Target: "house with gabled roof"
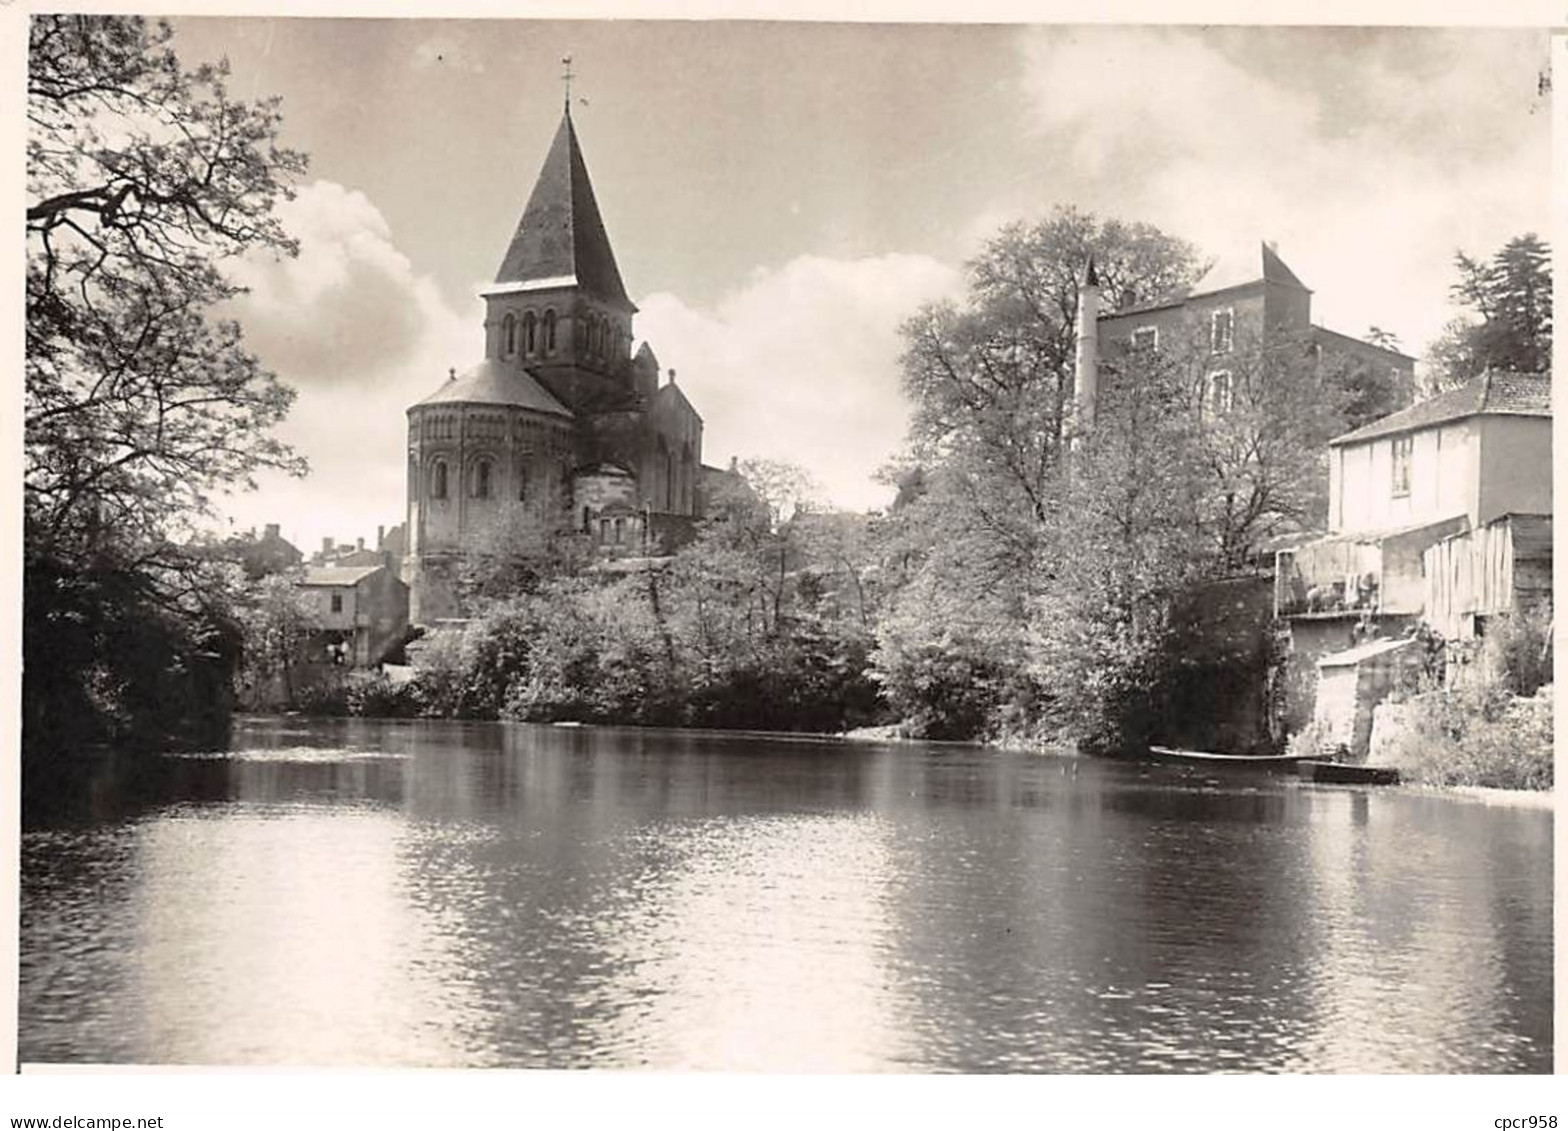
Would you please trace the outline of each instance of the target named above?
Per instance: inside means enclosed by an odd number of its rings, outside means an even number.
[[[1485,618],[1550,599],[1552,485],[1550,375],[1487,371],[1465,384],[1330,440],[1329,532],[1319,538],[1277,553],[1274,607],[1291,637],[1286,720],[1310,717],[1311,669],[1321,657],[1378,636],[1396,636],[1422,621],[1450,640],[1471,638],[1484,628]]]
[[[307,645],[307,661],[357,667],[372,667],[381,663],[403,643],[408,625],[409,590],[390,567],[381,564],[352,566],[335,565],[306,567],[294,584],[311,605],[317,627]]]

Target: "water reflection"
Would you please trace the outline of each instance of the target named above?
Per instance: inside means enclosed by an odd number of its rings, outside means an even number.
[[[23,1059],[212,1063],[589,1066],[763,1070],[1152,1071],[1548,1071],[1551,1063],[1551,817],[1397,793],[1314,788],[1288,781],[943,748],[883,748],[680,733],[455,724],[270,721],[242,727],[232,754],[92,769],[89,787],[28,804],[23,849],[21,1041]]]

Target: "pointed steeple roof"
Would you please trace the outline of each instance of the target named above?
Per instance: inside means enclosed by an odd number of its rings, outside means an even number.
[[[576,286],[603,299],[634,308],[626,293],[595,198],[568,109],[563,118],[499,270],[492,291],[535,286]]]

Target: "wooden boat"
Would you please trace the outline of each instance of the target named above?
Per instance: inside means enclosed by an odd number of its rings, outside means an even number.
[[[1149,749],[1156,760],[1165,761],[1198,763],[1217,766],[1229,766],[1253,768],[1289,768],[1316,756],[1309,754],[1292,754],[1272,755],[1216,753],[1173,748],[1152,744]]]
[[[1401,781],[1398,769],[1391,767],[1360,765],[1312,760],[1301,762],[1298,768],[1299,776],[1311,781],[1338,784],[1396,785]]]

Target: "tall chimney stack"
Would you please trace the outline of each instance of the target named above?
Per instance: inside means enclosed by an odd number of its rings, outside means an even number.
[[[1081,434],[1092,429],[1094,423],[1098,376],[1098,352],[1097,321],[1101,300],[1099,282],[1091,255],[1080,287],[1076,324],[1076,334],[1073,415],[1075,431]]]

